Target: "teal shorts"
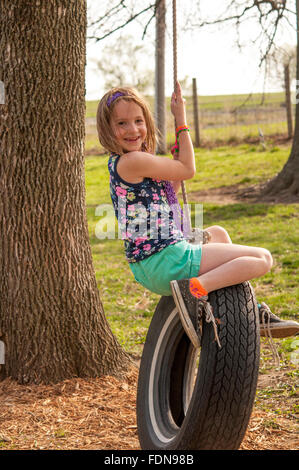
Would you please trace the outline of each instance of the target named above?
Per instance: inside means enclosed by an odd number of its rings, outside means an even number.
[[[134,263],[129,263],[132,272],[137,282],[149,290],[157,294],[168,296],[172,295],[170,284],[171,280],[187,279],[198,276],[200,267],[202,251],[202,245],[193,245],[184,240],[171,245],[141,261]]]

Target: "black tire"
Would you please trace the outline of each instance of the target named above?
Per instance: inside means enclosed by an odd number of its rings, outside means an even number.
[[[251,285],[248,282],[212,292],[209,297],[218,326],[218,332],[221,345],[220,350],[215,340],[212,324],[204,322],[201,349],[195,349],[184,332],[172,297],[162,297],[157,306],[146,339],[140,366],[137,395],[137,419],[139,440],[142,449],[159,450],[238,449],[243,439],[250,417],[255,397],[259,366],[259,325],[257,305]]]

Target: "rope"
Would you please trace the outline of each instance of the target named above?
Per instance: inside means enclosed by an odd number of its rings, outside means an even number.
[[[173,0],[172,4],[173,8],[173,58],[173,88],[175,92],[176,90],[177,76],[177,30],[176,11],[176,0]]]
[[[173,28],[173,81],[174,91],[176,91],[177,77],[177,68],[178,70],[177,61],[177,27],[176,4],[176,0],[173,0],[172,3]],[[191,227],[191,218],[188,206],[187,207],[188,201],[188,200],[184,181],[181,181],[181,185],[183,200],[187,214],[189,226]],[[175,130],[176,128],[176,123],[175,125]]]
[[[272,356],[275,366],[278,367],[280,366],[280,358],[271,333],[270,324],[270,315],[264,308],[260,308],[259,310],[262,318],[262,323],[267,340],[272,353]],[[265,323],[265,314],[267,315],[266,320],[267,323]]]

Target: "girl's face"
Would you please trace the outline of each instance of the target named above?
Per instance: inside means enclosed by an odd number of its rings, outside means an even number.
[[[142,109],[135,102],[131,101],[120,100],[114,107],[111,120],[111,125],[117,140],[124,152],[141,151],[142,145],[145,140],[147,134],[147,130],[145,120]]]

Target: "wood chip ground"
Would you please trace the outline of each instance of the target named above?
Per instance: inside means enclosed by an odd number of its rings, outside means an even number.
[[[0,401],[1,405],[0,420],[0,449],[42,449],[135,450],[140,449],[138,439],[136,421],[136,395],[138,370],[133,368],[124,380],[109,376],[93,379],[77,379],[67,380],[55,385],[40,385],[22,386],[17,384],[9,379],[0,382]],[[298,449],[299,441],[294,422],[283,414],[280,419],[275,412],[275,402],[272,409],[263,411],[255,407],[252,414],[248,429],[240,449],[253,450]]]

